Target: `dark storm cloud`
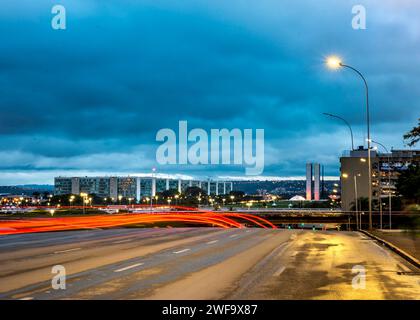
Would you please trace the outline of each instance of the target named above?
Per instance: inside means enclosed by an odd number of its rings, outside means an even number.
[[[359,78],[349,71],[329,72],[323,65],[323,58],[331,52],[340,54],[365,72],[371,88],[373,131],[378,140],[400,148],[402,134],[413,125],[417,116],[420,81],[412,62],[419,62],[419,34],[415,12],[419,13],[419,6],[415,3],[397,8],[389,1],[363,1],[368,11],[368,30],[356,31],[351,28],[351,2],[322,1],[260,1],[250,5],[245,1],[112,1],[68,1],[61,2],[67,8],[67,31],[53,31],[50,26],[52,1],[5,2],[0,22],[0,142],[2,146],[3,161],[0,166],[4,170],[69,170],[146,171],[154,164],[155,133],[163,127],[176,128],[179,120],[188,120],[190,128],[264,128],[266,141],[266,173],[270,175],[303,175],[305,161],[316,160],[326,163],[328,175],[337,175],[337,157],[342,149],[348,148],[348,133],[342,125],[321,115],[325,111],[339,114],[353,124],[358,145],[364,140],[363,88]],[[208,175],[205,167],[169,167],[161,169],[175,172],[180,170]],[[231,173],[229,167],[211,167],[213,174]],[[232,173],[242,174],[244,170],[235,168]]]

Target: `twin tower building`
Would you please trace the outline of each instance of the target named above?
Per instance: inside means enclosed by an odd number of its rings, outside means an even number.
[[[321,168],[323,170],[323,166],[322,166],[318,163],[307,163],[306,166],[306,200],[320,200],[321,198],[321,175],[323,176],[323,171],[322,174],[321,172]]]

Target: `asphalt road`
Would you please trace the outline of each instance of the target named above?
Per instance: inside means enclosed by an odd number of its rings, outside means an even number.
[[[353,232],[247,229],[188,228],[178,229],[121,229],[76,231],[6,236],[0,237],[0,299],[226,299],[420,299],[420,271],[364,235]],[[67,274],[66,289],[53,289],[51,283],[53,277],[52,268],[55,264],[64,266]],[[361,288],[363,281],[354,281],[355,276],[360,280],[364,277],[360,270],[365,270],[365,287]],[[358,266],[359,273],[352,273],[353,266]]]

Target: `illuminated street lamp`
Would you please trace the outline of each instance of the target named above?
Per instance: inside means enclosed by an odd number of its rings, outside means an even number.
[[[70,206],[71,208],[72,206],[72,202],[74,201],[75,197],[74,195],[71,195],[69,200]]]
[[[85,207],[86,197],[88,196],[87,193],[83,193],[83,192],[79,194],[82,198],[83,210],[84,215],[85,213]]]
[[[389,205],[389,229],[391,229],[392,222],[391,218],[392,214],[392,205],[391,182],[391,173],[390,154],[388,150],[383,144],[376,141],[371,141],[381,146],[385,150],[388,155],[388,185]],[[382,203],[381,199],[379,199],[381,204],[383,204]],[[382,218],[381,220],[381,228],[382,226]]]
[[[355,68],[351,66],[344,64],[341,59],[337,56],[329,56],[326,61],[327,66],[331,69],[347,68],[355,72],[360,76],[363,81],[365,87],[366,99],[366,111],[367,133],[367,138],[368,160],[368,167],[369,173],[368,180],[369,186],[368,184],[369,195],[368,193],[369,205],[369,229],[372,229],[372,180],[371,155],[370,153],[371,149],[370,126],[369,98],[369,91],[367,82],[365,78],[361,72]]]
[[[326,63],[327,65],[330,69],[338,69],[343,66],[342,65],[341,59],[337,56],[330,56],[326,59]]]

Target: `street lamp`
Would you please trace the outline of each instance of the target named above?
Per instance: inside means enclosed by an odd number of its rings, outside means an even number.
[[[72,202],[74,201],[75,197],[76,196],[72,195],[69,200],[70,204],[70,208],[72,208]]]
[[[361,220],[361,215],[360,213],[360,218],[358,217],[359,213],[358,198],[357,177],[359,177],[362,175],[360,173],[353,175],[354,180],[354,184],[355,202],[355,207],[356,225],[356,229],[362,229]],[[346,179],[349,177],[347,173],[343,173],[342,176],[345,180]],[[360,227],[359,225],[360,223]]]
[[[83,210],[83,214],[85,214],[85,208],[86,198],[88,195],[87,193],[83,193],[83,192],[79,194],[82,198]]]
[[[348,127],[350,131],[351,138],[351,142],[352,150],[354,150],[354,145],[353,132],[350,124],[343,118],[339,116],[333,114],[327,113],[323,113],[324,115],[335,118],[342,120]]]
[[[156,169],[157,168],[153,167],[151,176],[152,178],[151,183],[151,187],[150,196],[151,194],[150,201],[150,210],[152,213],[153,209],[153,198],[154,194],[153,190],[155,186],[155,190],[156,190],[156,186],[155,175]]]
[[[371,143],[370,132],[370,124],[369,101],[369,91],[367,82],[365,78],[361,72],[355,68],[351,66],[344,64],[340,58],[336,56],[329,56],[326,61],[327,66],[331,69],[338,69],[342,67],[350,69],[355,72],[360,76],[363,81],[365,87],[366,99],[366,111],[367,133],[367,138],[368,160],[368,165],[369,175],[368,179],[369,183],[368,189],[369,195],[368,194],[369,204],[369,229],[372,229],[372,175],[370,147]]]
[[[390,158],[390,154],[387,148],[381,143],[372,140],[372,142],[377,144],[381,146],[386,152],[388,155],[388,190],[389,200],[388,198],[389,204],[389,229],[391,229],[392,217],[392,205],[391,182],[391,171]],[[382,202],[380,198],[379,200],[381,201],[381,205],[382,207]]]

